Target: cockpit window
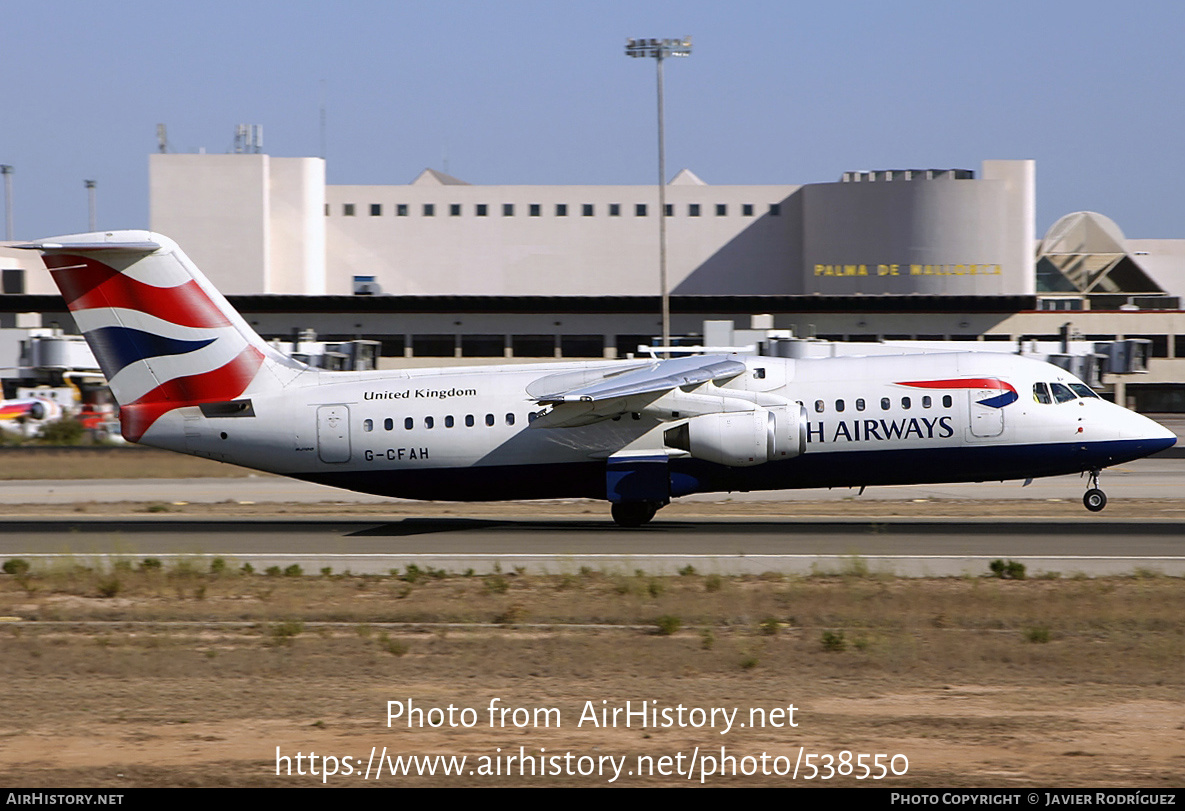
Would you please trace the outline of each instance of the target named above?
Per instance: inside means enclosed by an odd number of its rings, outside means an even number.
[[[1057,383],[1051,383],[1050,386],[1054,400],[1059,404],[1071,401],[1077,398],[1073,391],[1063,384]]]
[[[1047,384],[1043,382],[1034,383],[1033,392],[1034,399],[1037,403],[1044,404],[1050,404],[1052,401]]]
[[[1097,393],[1087,385],[1080,383],[1072,383],[1068,385],[1078,396],[1085,399],[1094,398],[1099,398]]]

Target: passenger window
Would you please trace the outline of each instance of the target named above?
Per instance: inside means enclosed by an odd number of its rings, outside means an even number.
[[[843,399],[835,400],[835,408],[837,412],[842,413],[845,409],[845,404]]]
[[[373,420],[369,419],[363,420],[363,428],[365,432],[371,432],[373,429]]]
[[[880,403],[882,410],[886,411],[890,409],[890,399],[886,397],[881,398]]]
[[[413,418],[409,417],[405,418],[404,425],[406,430],[410,430],[414,427],[414,422]]]
[[[386,418],[384,421],[384,429],[388,431],[394,430],[393,429],[394,422],[392,418]]]
[[[865,400],[862,398],[858,398],[855,402],[855,404],[857,411],[865,411]]]
[[[1040,404],[1050,404],[1052,401],[1049,393],[1047,384],[1042,382],[1034,383],[1033,392],[1034,400]]]
[[[911,397],[902,397],[901,402],[902,408],[907,410],[911,408]]]
[[[451,415],[447,415],[445,418],[445,427],[450,428],[454,427],[454,417]]]
[[[923,396],[922,401],[922,407],[927,409],[932,407],[932,397],[928,396]]]
[[[944,395],[942,399],[942,404],[944,408],[948,408],[952,407],[953,401],[951,395]]]
[[[424,422],[425,428],[430,429],[434,427],[434,418],[430,416],[424,418]]]
[[[474,416],[470,414],[465,416],[465,423],[466,427],[473,427],[475,423]]]
[[[506,425],[511,426],[515,425],[515,415],[512,413],[507,413],[505,416]]]
[[[1075,394],[1065,385],[1057,383],[1050,384],[1052,394],[1055,401],[1060,404],[1077,399]]]
[[[533,423],[538,416],[536,412],[528,412],[528,423]]]
[[[492,427],[495,423],[495,418],[493,414],[487,414],[485,418],[486,425]]]
[[[815,411],[818,413],[823,413],[825,408],[824,401],[818,399],[815,403]]]

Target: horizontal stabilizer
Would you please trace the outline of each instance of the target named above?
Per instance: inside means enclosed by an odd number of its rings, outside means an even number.
[[[161,244],[149,241],[97,241],[75,242],[47,242],[27,243],[9,246],[17,249],[36,250],[46,253],[110,251],[114,252],[151,253],[162,248]]]

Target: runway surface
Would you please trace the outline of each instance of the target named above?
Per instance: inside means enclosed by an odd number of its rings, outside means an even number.
[[[700,571],[728,574],[880,572],[911,576],[986,574],[991,559],[1006,558],[1023,561],[1032,575],[1054,571],[1066,576],[1132,573],[1137,570],[1185,576],[1185,526],[1177,522],[909,520],[820,520],[750,519],[661,521],[637,530],[621,530],[599,516],[590,518],[493,520],[457,518],[406,518],[394,521],[321,518],[280,521],[272,519],[207,520],[182,517],[170,518],[10,521],[0,527],[0,558],[22,557],[43,565],[65,562],[92,564],[118,556],[135,562],[144,557],[190,560],[199,565],[219,555],[237,567],[248,561],[258,570],[297,563],[309,574],[330,566],[335,572],[382,573],[411,564],[461,573],[471,569],[478,574],[521,566],[532,572],[575,572],[582,566],[608,570],[672,574],[690,564]]]
[[[282,502],[394,503],[400,500],[342,490],[337,488],[266,475],[251,475],[238,478],[160,479],[97,479],[19,480],[0,482],[0,504],[72,504],[86,502],[146,501],[208,503],[231,501]],[[1080,499],[1087,486],[1083,477],[1074,475],[1035,480],[1027,487],[1020,481],[869,487],[859,498],[865,500],[908,500],[920,498],[955,499]],[[1099,482],[1110,498],[1180,498],[1185,496],[1185,458],[1158,456],[1104,470]],[[749,501],[836,501],[855,497],[857,489],[838,488],[693,495],[679,500],[684,502]]]
[[[1084,512],[1069,519],[881,518],[800,519],[760,515],[759,502],[831,502],[855,498],[855,490],[812,490],[697,496],[683,502],[755,502],[751,516],[663,518],[635,531],[615,527],[600,504],[593,514],[539,518],[528,503],[508,518],[466,518],[460,505],[457,516],[399,517],[212,518],[189,515],[90,516],[74,513],[69,505],[89,502],[286,503],[317,504],[400,503],[391,500],[273,477],[231,479],[14,481],[0,483],[0,504],[30,505],[37,518],[11,517],[0,524],[0,558],[23,557],[41,566],[68,561],[104,565],[111,557],[207,560],[220,555],[236,566],[249,562],[258,570],[297,563],[307,572],[384,572],[412,564],[460,572],[486,573],[497,566],[555,573],[590,568],[670,574],[690,564],[702,572],[737,573],[885,572],[908,576],[984,574],[991,560],[1007,557],[1025,563],[1031,576],[1056,571],[1064,576],[1122,574],[1145,571],[1185,577],[1185,523],[1166,510],[1156,518],[1118,519]],[[858,500],[892,502],[993,499],[1078,501],[1086,485],[1080,477],[1057,477],[1021,487],[1019,482],[871,488]],[[1156,457],[1105,471],[1102,484],[1113,502],[1127,498],[1178,499],[1185,490],[1185,459]]]

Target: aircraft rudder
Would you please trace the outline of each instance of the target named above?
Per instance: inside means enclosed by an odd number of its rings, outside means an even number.
[[[79,328],[89,344],[121,408],[125,437],[134,442],[166,411],[186,405],[235,399],[251,389],[270,388],[277,384],[276,374],[260,374],[267,367],[283,367],[295,371],[299,365],[268,346],[171,239],[145,230],[54,237],[26,247],[39,249]]]

